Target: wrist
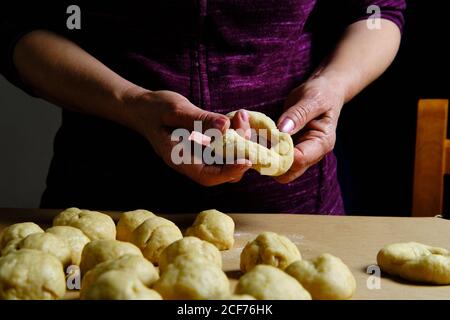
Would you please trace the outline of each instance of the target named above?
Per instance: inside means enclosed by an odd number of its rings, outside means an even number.
[[[116,95],[116,99],[118,107],[121,111],[121,120],[123,124],[147,138],[148,132],[147,134],[149,123],[146,114],[153,109],[148,107],[150,103],[152,91],[133,84],[122,88]]]
[[[348,80],[346,76],[339,72],[334,71],[325,69],[319,69],[318,71],[314,72],[311,76],[307,81],[321,81],[327,84],[328,87],[332,89],[336,96],[337,96],[341,99],[343,103],[347,102],[349,99],[349,89]]]

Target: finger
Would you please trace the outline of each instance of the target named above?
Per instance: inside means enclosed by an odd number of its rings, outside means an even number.
[[[329,152],[325,142],[321,139],[312,137],[303,141],[295,146],[294,151],[294,160],[293,164],[289,170],[284,174],[280,176],[275,178],[275,180],[281,183],[287,183],[291,182],[299,177],[305,173],[308,168],[317,163]]]
[[[186,103],[175,108],[174,112],[171,112],[167,119],[166,124],[169,126],[187,129],[191,131],[195,130],[199,132],[200,126],[203,133],[205,130],[214,128],[219,130],[223,132],[230,127],[230,121],[227,116],[217,113],[210,112],[199,108],[190,103]],[[199,122],[202,124],[197,123],[195,122]]]
[[[318,117],[322,114],[327,111],[326,107],[322,104],[320,104],[314,99],[301,99],[301,100],[292,106],[291,106],[283,113],[279,119],[278,123],[278,127],[280,131],[293,135],[303,128],[307,123],[314,119]]]
[[[250,161],[246,160],[244,164],[226,164],[218,166],[219,165],[206,165],[200,168],[200,170],[194,180],[205,186],[213,186],[229,182],[238,181],[240,180],[246,171],[250,169],[252,165]]]
[[[173,167],[174,169],[200,184],[204,186],[213,186],[237,180],[241,179],[241,178],[246,171],[251,168],[252,164],[249,160],[245,160],[243,163],[231,164],[216,165],[194,164],[180,164]]]
[[[247,111],[245,110],[240,110],[235,113],[235,114],[231,121],[231,127],[237,131],[237,133],[247,139],[250,139],[251,135],[251,130],[249,120],[249,115]]]

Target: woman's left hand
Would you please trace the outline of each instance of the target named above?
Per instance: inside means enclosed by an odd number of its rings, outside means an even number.
[[[304,173],[308,168],[317,163],[328,153],[332,151],[334,147],[336,138],[336,129],[339,115],[345,99],[345,94],[339,83],[335,83],[324,77],[316,76],[306,82],[292,91],[285,102],[285,111],[280,118],[278,122],[278,127],[281,131],[292,134],[295,146],[294,151],[294,161],[292,166],[289,171],[282,175],[274,179],[281,183],[288,183],[296,179]]]

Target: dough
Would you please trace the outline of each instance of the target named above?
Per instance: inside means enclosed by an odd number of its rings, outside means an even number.
[[[95,240],[88,243],[84,248],[82,252],[82,256],[80,265],[80,269],[82,276],[83,276],[90,270],[100,263],[107,261],[116,259],[124,255],[129,254],[143,257],[141,251],[134,245],[130,243],[116,240]]]
[[[277,176],[281,175],[287,172],[292,165],[294,157],[294,147],[292,137],[287,133],[283,133],[278,130],[274,121],[262,113],[248,110],[250,127],[256,130],[256,135],[261,136],[270,141],[270,149],[254,141],[246,139],[238,134],[234,129],[228,129],[222,137],[211,144],[211,148],[213,148],[216,154],[220,155],[225,159],[228,153],[233,152],[234,159],[244,157],[252,162],[252,168],[256,170],[262,175]],[[235,111],[226,115],[232,119],[235,115]],[[259,131],[262,129],[266,131]]]
[[[34,233],[42,233],[45,231],[36,224],[32,222],[26,222],[22,223],[17,223],[10,226],[4,229],[0,236],[0,250],[3,250],[7,246],[13,241],[18,242],[27,236]]]
[[[213,244],[220,250],[227,250],[233,247],[234,243],[234,234],[235,224],[231,217],[219,211],[213,209],[200,212],[197,216],[192,226],[186,230],[186,236],[194,236]]]
[[[54,235],[49,233],[34,233],[29,235],[23,239],[19,242],[17,242],[15,247],[10,247],[11,252],[18,250],[27,249],[32,249],[44,252],[52,255],[56,257],[63,265],[63,266],[67,266],[71,264],[71,251],[68,245],[63,241]]]
[[[150,261],[155,264],[158,264],[161,253],[168,245],[182,238],[181,230],[172,222],[163,218],[154,216],[154,217],[146,220],[137,228],[133,232],[131,236],[131,242],[140,248],[144,256]]]
[[[90,240],[109,239],[116,239],[116,229],[114,221],[107,215],[99,212],[86,210],[81,210],[77,208],[69,208],[56,216],[53,221],[53,226],[71,226],[80,229]]]
[[[285,272],[299,281],[302,285],[311,295],[313,299],[322,300],[342,300],[351,298],[355,291],[356,287],[356,282],[354,277],[348,267],[344,264],[342,260],[330,254],[325,253],[312,260],[301,260],[294,262],[285,269]]]
[[[259,300],[311,300],[311,296],[302,286],[298,281],[281,270],[272,266],[266,265],[258,265],[240,278],[236,287],[235,294],[247,294],[252,296]]]
[[[18,251],[12,252],[5,256],[0,258],[0,300],[5,299],[37,300],[46,299],[59,299],[65,296],[66,284],[64,271],[61,263],[55,256],[36,250],[24,249]]]
[[[202,240],[195,237],[186,237],[172,243],[161,253],[159,261],[159,269],[161,273],[164,273],[168,265],[174,261],[177,257],[185,255],[191,255],[193,259],[197,258],[202,258],[206,260],[220,268],[222,268],[222,257],[220,252],[215,246],[208,242]]]
[[[388,245],[378,252],[377,259],[378,264],[383,271],[390,274],[398,276],[411,281],[437,284],[442,285],[446,285],[450,284],[450,252],[443,248],[435,247],[413,242],[407,243],[399,243]]]
[[[54,235],[60,239],[60,240],[64,241],[69,248],[71,253],[71,265],[79,265],[81,261],[81,257],[82,251],[85,245],[90,242],[90,239],[79,229],[73,227],[67,226],[56,226],[50,228],[46,230],[46,232]]]
[[[285,237],[272,232],[262,232],[257,238],[246,245],[241,253],[240,260],[240,267],[242,272],[247,272],[257,265],[262,264],[270,265],[282,269],[284,269],[296,260],[301,260],[301,255],[295,244]]]
[[[2,249],[0,257],[8,254],[14,251],[16,251],[18,250],[18,246],[22,239],[16,239],[12,240]]]
[[[135,210],[133,211],[125,212],[121,214],[116,228],[117,232],[117,240],[126,241],[130,241],[130,237],[132,232],[142,223],[146,220],[156,216],[152,212],[145,210]]]
[[[80,294],[80,299],[85,300],[161,300],[161,296],[155,291],[146,287],[136,276],[127,272],[119,270],[113,270],[102,274],[88,287],[82,287]]]
[[[116,270],[123,271],[129,274],[136,276],[144,285],[149,287],[158,280],[159,276],[157,271],[153,264],[141,256],[126,254],[116,259],[103,262],[97,265],[85,274],[82,279],[82,287],[84,288],[88,287],[102,274],[112,270]]]
[[[177,258],[169,265],[156,283],[153,288],[161,294],[164,299],[173,300],[195,300],[216,299],[230,295],[230,285],[227,277],[221,268],[204,259],[197,257],[193,257],[189,255],[184,255]]]

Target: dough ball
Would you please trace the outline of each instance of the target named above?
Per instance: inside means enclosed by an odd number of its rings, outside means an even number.
[[[264,264],[273,266],[283,270],[293,262],[297,260],[301,260],[301,255],[295,244],[285,237],[272,232],[264,232],[257,236],[257,238],[247,244],[242,251],[240,258],[240,267],[242,272],[248,272],[254,267],[259,264]]]
[[[155,291],[146,287],[136,276],[125,271],[117,270],[113,270],[102,274],[88,287],[82,287],[80,294],[80,299],[85,300],[161,300],[161,296]]]
[[[8,254],[14,251],[16,251],[18,250],[18,246],[22,239],[14,239],[7,243],[7,245],[3,248],[1,252],[1,256],[7,255]]]
[[[64,297],[66,289],[66,284],[64,271],[61,262],[55,257],[47,253],[35,250],[23,249],[9,254],[0,258],[0,299],[40,300],[59,299]]]
[[[311,300],[311,296],[296,279],[290,276],[280,269],[267,265],[258,265],[240,278],[236,287],[235,294],[247,294],[252,296],[259,300]]]
[[[90,239],[79,229],[73,227],[67,226],[56,226],[50,228],[46,230],[46,232],[54,235],[66,243],[69,248],[71,252],[71,263],[74,265],[79,265],[81,261],[81,257],[82,251],[85,245],[90,242]]]
[[[177,226],[172,222],[166,219],[159,217],[153,217],[145,221],[137,228],[133,232],[131,236],[131,242],[138,246],[141,250],[144,256],[150,261],[155,264],[159,264],[159,259],[162,252],[167,246],[183,237],[181,232]]]
[[[184,255],[177,258],[169,265],[156,283],[153,288],[161,294],[164,299],[173,300],[196,300],[215,299],[230,295],[230,286],[229,281],[222,269],[206,260],[196,257],[194,258],[188,255]]]
[[[90,270],[100,263],[119,258],[124,255],[129,254],[143,257],[141,251],[134,245],[130,243],[116,240],[95,240],[88,243],[84,248],[82,252],[82,256],[80,266],[82,277]]]
[[[152,212],[145,210],[135,210],[133,211],[125,212],[121,214],[116,228],[117,232],[117,240],[126,241],[130,241],[131,233],[141,224],[146,220],[156,216]]]
[[[63,241],[54,235],[49,233],[35,233],[29,235],[17,243],[15,250],[32,249],[44,252],[52,255],[56,257],[63,265],[63,266],[67,266],[71,264],[71,251],[68,245]]]
[[[97,265],[85,274],[82,279],[82,287],[85,288],[93,284],[100,275],[109,271],[116,270],[123,271],[129,274],[136,276],[144,285],[149,287],[158,280],[159,276],[157,271],[153,264],[141,256],[127,254],[116,259],[103,262]]]
[[[299,281],[302,285],[311,295],[313,299],[322,300],[341,300],[350,299],[356,290],[356,282],[354,277],[348,267],[344,264],[342,260],[330,254],[325,253],[312,260],[300,260],[293,263],[287,267],[284,271]]]
[[[77,208],[69,208],[56,216],[53,221],[53,226],[71,226],[80,229],[90,240],[111,239],[116,239],[116,229],[114,221],[107,215],[99,212],[86,210],[81,210]]]
[[[377,256],[377,263],[384,272],[404,278],[404,279],[416,282],[422,282],[442,285],[446,285],[450,284],[450,252],[443,248],[435,247],[413,242],[407,243],[399,243],[388,245],[381,250]]]
[[[232,248],[234,244],[234,234],[235,224],[231,217],[219,211],[213,209],[200,212],[197,216],[192,226],[186,230],[186,236],[194,236],[213,244],[220,250],[227,250]]]
[[[165,271],[168,265],[174,261],[177,257],[185,255],[192,255],[194,259],[196,257],[202,258],[219,267],[222,268],[222,259],[220,251],[216,247],[210,243],[195,237],[186,237],[172,243],[161,253],[159,261],[159,269],[162,274]]]
[[[36,224],[32,222],[26,222],[24,223],[18,223],[11,225],[3,230],[0,236],[0,250],[3,250],[10,242],[15,240],[17,242],[21,240],[27,236],[34,233],[42,233],[45,231]]]

